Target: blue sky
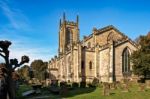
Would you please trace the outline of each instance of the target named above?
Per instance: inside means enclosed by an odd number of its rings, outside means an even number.
[[[92,31],[93,27],[100,28],[109,25],[113,25],[132,39],[134,39],[140,35],[144,35],[150,31],[150,0],[0,0],[0,40],[9,40],[13,42],[10,48],[11,51],[10,58],[14,57],[19,58],[23,55],[27,55],[30,56],[31,60],[38,59],[42,59],[47,62],[53,56],[57,54],[58,44],[58,32],[59,20],[62,16],[65,11],[67,20],[76,21],[76,16],[78,13],[79,17],[80,37],[82,40],[83,35],[89,35]]]

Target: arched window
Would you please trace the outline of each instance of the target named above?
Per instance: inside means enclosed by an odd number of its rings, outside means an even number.
[[[89,69],[92,69],[92,62],[90,60],[89,65]]]
[[[126,48],[125,48],[122,54],[122,70],[123,74],[129,73],[130,71],[130,58],[129,60],[130,55],[129,50]]]

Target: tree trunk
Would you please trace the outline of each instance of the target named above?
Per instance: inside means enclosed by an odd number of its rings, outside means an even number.
[[[12,78],[12,75],[8,76],[7,82],[8,80],[7,84],[8,82],[8,91],[9,99],[15,99],[15,86],[14,82]]]
[[[7,71],[8,69],[7,73],[8,75],[6,79],[7,79],[7,83],[8,89],[7,89],[9,97],[9,99],[15,99],[15,86],[14,82],[12,78],[12,67],[9,63],[9,53],[8,53],[5,58],[6,65]]]
[[[7,99],[7,86],[6,81],[4,77],[1,77],[0,80],[0,98],[3,99]]]

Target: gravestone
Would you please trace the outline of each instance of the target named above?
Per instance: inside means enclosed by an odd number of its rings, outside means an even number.
[[[116,89],[118,89],[122,88],[121,84],[122,83],[118,81],[114,82],[116,83]]]
[[[103,95],[106,96],[110,95],[110,84],[106,82],[104,83],[103,84]]]
[[[126,76],[121,80],[123,81],[121,85],[122,87],[122,92],[129,92],[129,87],[130,79]]]
[[[146,80],[146,88],[150,89],[150,80]]]
[[[116,82],[112,82],[114,83],[110,83],[110,89],[117,89]]]
[[[129,87],[127,83],[122,83],[122,92],[129,92]]]
[[[139,83],[139,91],[145,91],[145,83]]]

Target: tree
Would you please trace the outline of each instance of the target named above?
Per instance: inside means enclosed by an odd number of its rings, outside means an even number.
[[[17,71],[21,78],[21,79],[28,80],[30,79],[30,73],[29,75],[30,67],[28,65],[24,65],[24,66],[18,69]]]
[[[9,51],[8,49],[11,44],[11,42],[9,41],[0,41],[0,55],[3,59],[4,57],[5,63],[5,67],[4,65],[5,71],[2,71],[2,75],[1,75],[4,79],[2,80],[5,80],[5,86],[7,86],[7,90],[6,91],[1,90],[2,92],[0,93],[4,93],[4,91],[7,95],[8,92],[9,98],[10,99],[15,99],[15,89],[14,82],[12,78],[13,70],[14,72],[15,68],[20,67],[22,64],[30,62],[29,61],[29,57],[27,56],[22,56],[21,61],[19,64],[18,61],[16,58],[12,59],[9,59]],[[5,95],[5,98],[4,99],[7,97]],[[6,75],[3,75],[4,74]]]
[[[141,36],[137,39],[136,40],[140,47],[137,51],[133,52],[133,54],[131,56],[131,60],[133,64],[133,73],[139,76],[141,76],[148,77],[146,76],[150,75],[150,33],[149,33],[145,36]]]
[[[48,65],[48,63],[46,62],[41,61],[43,60],[34,60],[31,64],[31,68],[33,69],[34,77],[39,79],[40,80],[45,80],[45,73],[47,69]]]

